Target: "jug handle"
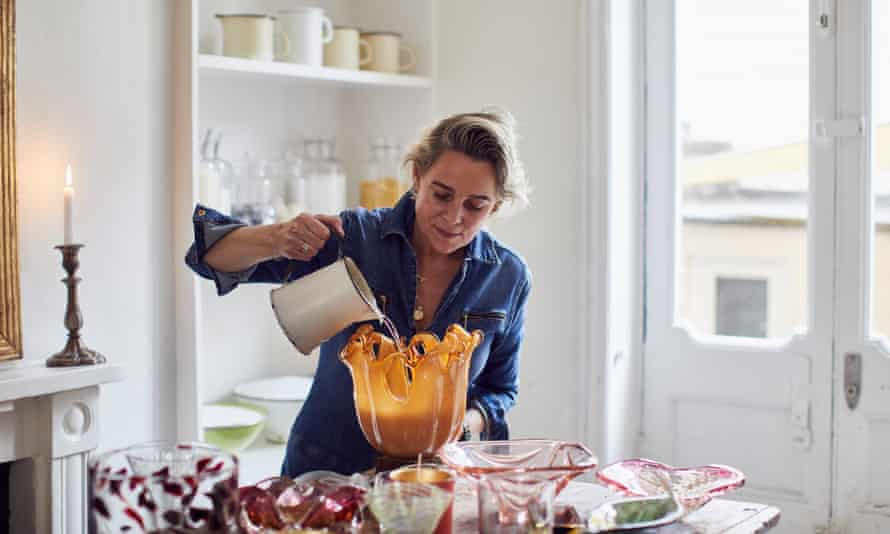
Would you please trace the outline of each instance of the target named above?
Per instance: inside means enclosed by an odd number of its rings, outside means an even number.
[[[288,283],[295,268],[296,268],[297,264],[295,261],[291,261],[289,266],[282,277],[281,284],[284,285]],[[336,232],[332,231],[331,234],[333,237],[337,239],[337,243],[338,251],[337,260],[343,259],[343,241],[340,235]]]

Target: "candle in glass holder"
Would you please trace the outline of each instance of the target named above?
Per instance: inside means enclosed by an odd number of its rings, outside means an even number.
[[[417,464],[403,467],[389,472],[388,477],[392,480],[400,482],[430,484],[445,490],[450,496],[449,502],[439,521],[433,534],[452,534],[455,479],[455,473],[445,466],[433,464]]]
[[[70,163],[66,168],[65,185],[63,190],[64,202],[64,238],[63,242],[65,245],[69,245],[73,243],[72,223],[73,217],[73,206],[74,190],[72,182],[72,175]]]

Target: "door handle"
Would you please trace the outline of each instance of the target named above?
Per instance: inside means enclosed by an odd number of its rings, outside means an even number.
[[[850,410],[856,409],[860,398],[861,390],[862,369],[861,354],[852,352],[844,354],[844,392],[847,405]]]

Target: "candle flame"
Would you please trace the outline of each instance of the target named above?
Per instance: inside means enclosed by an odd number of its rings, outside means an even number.
[[[70,164],[68,164],[66,168],[65,181],[65,186],[68,187],[72,187],[72,173]]]

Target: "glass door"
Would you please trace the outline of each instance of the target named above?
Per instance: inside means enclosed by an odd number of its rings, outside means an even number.
[[[890,392],[890,191],[890,51],[890,3],[885,0],[837,1],[839,71],[838,118],[849,124],[861,124],[861,133],[845,127],[835,141],[838,153],[837,188],[838,192],[837,331],[835,418],[836,461],[833,509],[834,523],[838,532],[873,533],[890,531]]]
[[[676,465],[731,464],[745,471],[749,481],[739,497],[781,507],[783,531],[808,532],[828,524],[831,498],[831,393],[834,310],[835,206],[833,141],[815,136],[813,124],[835,114],[834,36],[820,18],[822,2],[758,0],[647,1],[647,150],[646,311],[642,453]]]

